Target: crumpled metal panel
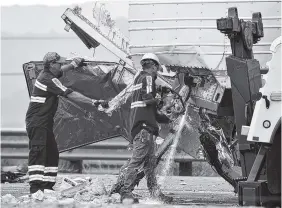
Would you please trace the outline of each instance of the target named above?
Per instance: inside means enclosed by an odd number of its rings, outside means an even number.
[[[192,0],[172,1],[164,0],[158,1],[132,1],[129,5],[129,17],[130,51],[132,58],[137,67],[143,54],[149,52],[153,52],[157,54],[164,65],[175,65],[193,67],[201,67],[213,70],[226,70],[225,56],[231,55],[230,40],[216,29],[216,19],[227,16],[227,8],[236,6],[238,8],[239,18],[251,20],[253,12],[261,12],[263,20],[265,35],[259,43],[254,46],[254,56],[259,61],[262,68],[266,68],[266,62],[271,58],[271,54],[269,50],[271,42],[281,34],[281,1],[275,0],[254,0],[250,1],[244,0],[225,0],[221,1],[207,0],[206,1]]]
[[[59,150],[61,152],[110,138],[120,136],[127,138],[127,125],[126,121],[129,114],[129,104],[124,105],[110,116],[97,110],[97,108],[84,104],[78,103],[74,103],[60,96],[59,101],[58,109],[54,119],[54,131]],[[122,79],[119,80],[119,83],[112,81],[111,76],[108,77],[107,82],[101,82],[106,73],[110,72],[114,74],[117,64],[116,63],[102,62],[88,62],[88,66],[66,72],[60,80],[64,86],[65,86],[81,93],[91,98],[98,99],[109,99],[113,97],[126,87]],[[38,75],[43,68],[42,62],[30,62],[23,65],[24,73],[26,78],[29,95],[32,91],[33,85]]]

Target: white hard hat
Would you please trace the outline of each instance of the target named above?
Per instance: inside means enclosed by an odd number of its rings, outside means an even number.
[[[159,67],[161,65],[159,60],[157,56],[155,54],[151,53],[148,53],[144,54],[140,62],[142,66],[142,61],[145,60],[152,60],[156,62],[157,64],[158,62]]]

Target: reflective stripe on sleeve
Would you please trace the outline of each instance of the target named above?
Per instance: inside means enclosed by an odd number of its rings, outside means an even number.
[[[147,93],[151,93],[152,91],[152,77],[150,76],[146,76],[146,80],[147,84],[146,89],[147,89]]]
[[[146,103],[142,101],[135,101],[137,102],[132,102],[131,104],[131,108],[142,107],[146,107]]]
[[[45,97],[33,96],[31,96],[30,102],[44,103],[45,103],[46,99]]]
[[[62,84],[57,78],[53,78],[52,80],[55,85],[63,91],[65,92],[67,89],[66,87],[62,85]]]
[[[37,80],[36,79],[35,86],[36,87],[44,91],[47,91],[47,86],[41,83]]]
[[[135,85],[132,86],[131,91],[135,91],[141,89],[142,87],[142,83]]]

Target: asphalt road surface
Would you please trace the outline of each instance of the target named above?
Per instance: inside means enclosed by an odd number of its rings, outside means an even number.
[[[207,207],[205,206],[214,207],[238,207],[238,198],[231,186],[221,178],[215,177],[187,177],[169,176],[165,178],[159,178],[160,181],[163,181],[162,188],[164,193],[173,197],[174,199],[172,204],[168,205],[161,204],[148,198],[149,194],[146,187],[146,181],[142,180],[139,186],[135,189],[135,193],[142,195],[142,199],[140,199],[140,204],[133,205],[132,207]],[[1,196],[7,194],[11,194],[17,197],[28,194],[28,184],[2,184],[1,189]],[[67,206],[58,206],[56,202],[52,203],[48,202],[47,204],[43,202],[38,202],[40,203],[33,204],[32,207],[93,207],[125,207],[119,203],[101,204],[81,203],[77,203]],[[67,175],[71,178],[79,177],[84,178],[88,176],[92,178],[97,178],[104,183],[107,190],[110,190],[111,186],[116,180],[117,176],[111,175]],[[23,204],[14,206],[1,203],[2,207],[24,207]],[[64,174],[59,176],[65,176]]]

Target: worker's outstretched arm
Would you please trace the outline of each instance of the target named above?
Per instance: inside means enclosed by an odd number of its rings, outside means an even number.
[[[72,101],[79,103],[83,103],[87,104],[92,105],[95,100],[91,101],[93,100],[85,96],[78,92],[74,91],[72,92],[71,93],[67,95],[67,98]]]
[[[63,65],[61,68],[62,71],[64,72],[75,69],[76,68],[82,66],[82,65],[85,60],[82,58],[74,58],[71,62],[70,64]]]
[[[67,98],[75,102],[79,103],[83,103],[91,105],[98,107],[101,103],[102,107],[107,107],[105,106],[107,102],[108,101],[101,100],[97,100],[89,98],[85,96],[78,92],[74,91],[72,92],[71,93],[67,95]]]
[[[91,105],[98,107],[101,103],[101,106],[105,108],[108,107],[108,102],[103,100],[97,100],[89,98],[85,96],[80,93],[76,92],[71,89],[64,86],[57,78],[52,78],[54,79],[46,80],[46,87],[47,91],[51,92],[51,93],[65,97],[75,102],[79,103],[83,103]]]
[[[67,65],[63,65],[61,68],[62,72],[64,72],[72,70],[75,68],[74,65],[70,64],[65,64]]]

